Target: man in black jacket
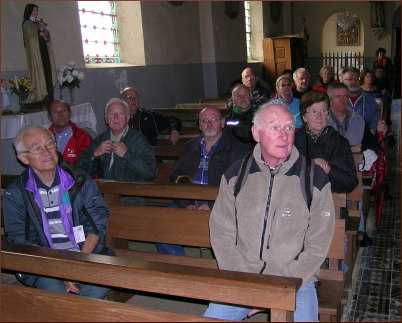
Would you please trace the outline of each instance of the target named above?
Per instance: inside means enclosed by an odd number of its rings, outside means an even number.
[[[139,108],[139,98],[140,96],[138,90],[132,87],[127,87],[120,92],[120,97],[130,106],[130,114],[129,127],[143,134],[147,138],[151,145],[155,146],[157,142],[157,138],[159,134],[163,129],[168,128],[170,129],[170,140],[174,146],[179,138],[179,132],[181,128],[181,121],[177,118],[165,116],[155,113],[151,111]]]
[[[240,141],[228,134],[221,132],[226,122],[219,109],[208,107],[199,112],[199,125],[202,135],[189,141],[183,147],[179,159],[176,164],[170,179],[174,182],[179,175],[187,175],[192,178],[195,184],[210,185],[219,185],[221,178],[227,167],[237,160],[245,156],[247,149]],[[180,255],[184,255],[183,247],[177,245],[161,244],[156,244],[159,253],[163,253]],[[192,209],[196,209],[195,201],[189,200],[175,200],[173,207]],[[198,201],[198,210],[211,210],[214,202]]]

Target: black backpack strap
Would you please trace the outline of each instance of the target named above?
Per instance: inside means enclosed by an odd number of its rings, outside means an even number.
[[[309,210],[312,202],[313,182],[313,178],[312,174],[314,170],[314,162],[312,166],[312,161],[310,157],[309,150],[309,137],[306,132],[305,138],[306,136],[306,145],[305,149],[306,149],[305,163],[303,163],[305,166],[305,173],[304,171],[305,177],[305,185],[306,199],[307,206]]]
[[[241,166],[234,189],[234,197],[236,198],[241,189],[244,185],[247,179],[253,158],[251,158],[253,154],[249,153],[244,159]]]
[[[311,167],[314,167],[314,163],[312,166],[311,164],[311,160],[310,158],[306,158],[305,169],[305,188],[307,201],[307,206],[309,210],[312,202],[312,186],[313,178],[311,178],[311,174],[312,170]]]

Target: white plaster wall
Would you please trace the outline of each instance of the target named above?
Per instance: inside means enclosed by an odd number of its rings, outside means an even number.
[[[337,46],[337,40],[336,36],[337,28],[337,15],[338,14],[334,13],[325,21],[322,29],[321,42],[321,51],[325,53],[334,53],[348,51],[352,51],[364,55],[364,46],[365,40],[363,36],[365,28],[366,27],[362,21],[360,21],[360,31],[359,35],[360,39],[359,41],[360,45],[356,46]]]
[[[240,2],[238,15],[234,20],[227,17],[225,13],[224,1],[212,1],[212,9],[214,26],[216,57],[216,62],[232,62],[247,61],[246,37],[245,34],[245,22],[243,2]]]
[[[180,6],[175,7],[166,2],[142,1],[141,3],[143,27],[145,51],[146,65],[178,64],[193,63],[201,63],[201,55],[199,21],[198,2],[189,1]]]
[[[118,24],[117,26],[119,35],[120,51],[121,62],[134,65],[145,65],[144,37],[143,34],[142,22],[141,3],[138,1],[118,1],[116,8],[118,19]]]
[[[78,68],[84,67],[78,9],[77,1],[37,1],[39,2],[32,2],[37,4],[39,8],[39,17],[42,17],[47,24],[51,34],[54,53],[57,67],[60,68],[68,62],[72,60],[76,62]],[[27,69],[25,52],[22,33],[22,22],[25,5],[32,1],[1,1],[1,71],[24,71]]]

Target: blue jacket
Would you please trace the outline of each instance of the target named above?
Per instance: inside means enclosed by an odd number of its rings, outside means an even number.
[[[32,178],[30,178],[30,167],[5,190],[3,197],[3,211],[5,231],[9,242],[24,245],[31,245],[35,244],[45,247],[51,247],[43,227],[42,217],[40,208],[35,200],[35,189],[32,185]],[[60,161],[58,166],[72,177],[71,185],[68,189],[68,193],[72,208],[71,221],[72,219],[72,226],[82,225],[86,236],[89,232],[98,236],[100,241],[92,253],[101,254],[113,255],[113,252],[106,247],[105,240],[109,210],[95,182],[85,173],[74,168],[62,159],[59,154]],[[32,285],[34,281],[23,281],[29,285]],[[32,275],[23,275],[29,277],[37,277]],[[80,249],[83,243],[78,243]],[[60,181],[64,178],[60,176]]]
[[[370,95],[366,93],[362,92],[361,96],[357,100],[353,106],[349,98],[348,108],[352,110],[358,114],[362,116],[369,126],[370,129],[374,129],[376,131],[377,127],[377,123],[380,118],[379,108],[374,98]]]

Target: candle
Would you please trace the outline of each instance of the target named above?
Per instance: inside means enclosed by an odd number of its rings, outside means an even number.
[[[16,76],[14,76],[15,81],[15,85],[18,92],[19,90],[19,86],[18,81]]]

